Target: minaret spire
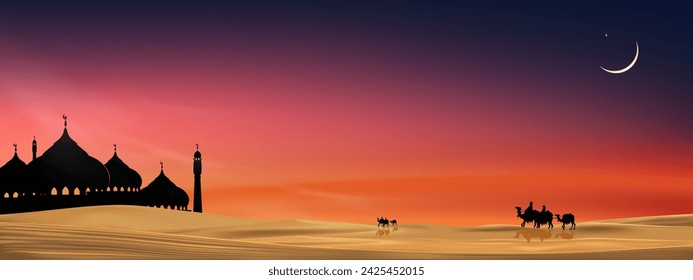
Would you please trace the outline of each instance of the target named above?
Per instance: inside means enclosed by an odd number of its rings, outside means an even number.
[[[193,211],[195,212],[202,213],[202,206],[201,185],[202,163],[201,154],[199,151],[199,144],[196,144],[197,151],[194,154],[193,166],[194,180],[194,190]]]
[[[163,172],[164,165],[163,161],[160,161],[161,169],[162,174]]]
[[[17,152],[17,144],[15,143],[13,143],[15,155]]]
[[[63,114],[62,117],[64,120],[64,125],[66,129],[67,126],[67,118],[66,114]]]
[[[34,135],[32,143],[32,160],[35,160],[37,156],[37,145],[36,138]]]
[[[114,149],[114,154],[117,153],[117,144],[114,143],[113,145]]]

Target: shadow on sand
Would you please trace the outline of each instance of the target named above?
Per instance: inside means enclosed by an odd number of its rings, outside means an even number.
[[[523,229],[516,232],[514,238],[519,238],[521,235],[528,242],[532,241],[533,239],[542,242],[546,239],[549,239],[553,237],[557,239],[573,239],[575,234],[575,230],[563,230],[559,232],[554,236],[553,233],[553,229],[542,229],[532,228],[530,229]]]
[[[399,230],[397,225],[394,225],[391,232],[390,228],[380,228],[376,231],[376,235],[380,237],[387,236],[392,232],[395,232]]]

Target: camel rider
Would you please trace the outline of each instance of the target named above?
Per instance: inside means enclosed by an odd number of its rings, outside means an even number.
[[[531,213],[529,212],[533,211],[533,202],[531,201],[530,200],[529,205],[525,210],[524,213]]]
[[[546,207],[544,204],[542,207],[542,211],[541,212],[542,214],[546,212]]]

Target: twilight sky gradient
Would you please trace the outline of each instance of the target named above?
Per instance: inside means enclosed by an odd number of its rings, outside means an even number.
[[[264,219],[298,218],[370,222],[378,215],[402,221],[465,225],[518,222],[513,208],[532,200],[556,213],[573,212],[580,220],[693,212],[693,8],[690,4],[631,1],[557,3],[553,0],[523,3],[496,1],[468,4],[438,4],[419,1],[289,1],[256,1],[232,4],[227,1],[154,2],[102,1],[95,3],[55,1],[3,1],[0,5],[0,161],[12,158],[12,143],[18,143],[22,160],[29,161],[32,136],[36,136],[41,154],[62,134],[62,113],[68,114],[70,135],[93,156],[105,163],[112,156],[112,144],[117,142],[119,156],[142,175],[146,186],[159,172],[159,161],[164,161],[167,175],[192,196],[192,156],[197,142],[203,155],[203,195],[206,212]],[[606,73],[598,68],[619,69],[631,62],[638,41],[641,55],[635,67],[621,76]]]

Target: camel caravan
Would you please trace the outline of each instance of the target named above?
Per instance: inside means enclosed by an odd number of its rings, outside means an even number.
[[[554,216],[552,212],[547,210],[545,205],[543,206],[541,211],[533,210],[533,202],[530,202],[528,207],[522,212],[521,207],[517,206],[515,207],[517,211],[517,217],[522,219],[521,227],[524,227],[527,222],[533,222],[533,228],[539,228],[543,225],[547,225],[549,229],[553,229],[553,220]],[[557,221],[563,223],[562,227],[564,231],[567,224],[571,224],[570,231],[576,228],[575,220],[575,216],[571,213],[567,213],[562,216],[562,218],[560,214],[555,214]]]
[[[376,219],[378,223],[378,227],[389,227],[390,224],[395,227],[397,226],[397,221],[396,219],[388,220],[387,218],[381,217],[380,218],[376,218]]]
[[[378,230],[376,231],[376,235],[380,237],[387,236],[390,234],[390,225],[392,225],[392,231],[394,232],[398,231],[398,224],[396,219],[388,220],[387,218],[381,217],[380,218],[376,218],[376,219],[378,223]]]

